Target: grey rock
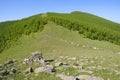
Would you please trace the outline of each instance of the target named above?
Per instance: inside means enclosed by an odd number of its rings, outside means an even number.
[[[7,76],[9,73],[10,72],[6,69],[7,70],[3,70],[2,73],[3,76]]]
[[[46,65],[45,69],[45,73],[46,72],[50,73],[55,71],[53,65]]]
[[[80,80],[80,79],[76,77],[74,80]]]
[[[54,67],[51,65],[45,65],[47,66],[37,68],[35,69],[35,73],[43,72],[47,72],[50,73],[54,72]]]
[[[33,72],[33,68],[31,67],[27,68],[24,72],[25,74],[32,73]]]
[[[16,73],[17,71],[17,69],[15,68],[13,68],[11,69],[12,73]]]
[[[1,63],[0,65],[0,71],[4,70],[3,69],[3,67]]]
[[[4,66],[5,65],[13,64],[15,62],[12,60],[7,60],[9,61],[5,62]]]
[[[12,78],[7,78],[7,80],[15,80]]]
[[[74,61],[78,58],[74,57],[70,57],[72,58],[68,58],[68,60],[73,60]]]
[[[58,62],[54,64],[56,65],[54,66],[58,67],[64,64],[62,62]]]
[[[83,80],[105,80],[102,78],[93,76],[85,75],[81,75],[77,76],[78,79]]]
[[[82,70],[84,69],[78,71],[82,73],[83,72],[91,74],[94,72],[89,70]]]
[[[44,72],[44,67],[40,67],[35,69],[35,73]]]
[[[72,76],[68,76],[61,74],[57,74],[55,75],[63,80],[74,80],[76,79]]]
[[[32,55],[27,58],[26,57],[23,61],[23,64],[27,64],[35,62],[40,62],[41,59],[43,59],[42,53],[40,52],[33,52]]]
[[[0,80],[4,79],[2,78],[4,77],[0,76]]]

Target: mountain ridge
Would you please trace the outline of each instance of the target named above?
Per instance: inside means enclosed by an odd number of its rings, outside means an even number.
[[[28,35],[35,32],[40,31],[43,29],[44,29],[44,25],[49,21],[55,22],[55,23],[64,27],[70,30],[77,31],[80,33],[78,34],[82,34],[85,36],[83,37],[89,38],[95,40],[102,40],[110,42],[116,44],[120,45],[120,40],[119,42],[120,36],[120,32],[119,34],[120,28],[120,24],[115,23],[104,19],[93,15],[91,14],[86,13],[82,12],[77,12],[67,13],[60,13],[46,12],[48,13],[34,15],[27,18],[24,18],[20,20],[15,21],[1,22],[0,25],[1,29],[0,30],[0,51],[1,51],[8,47],[8,48],[13,45],[14,45],[14,42],[18,40],[17,39],[23,35]],[[45,16],[42,16],[43,15]]]

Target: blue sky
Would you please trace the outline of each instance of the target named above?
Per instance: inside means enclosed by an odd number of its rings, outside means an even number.
[[[101,17],[120,23],[120,0],[0,0],[0,21],[13,20],[20,19],[22,18],[31,16],[37,14],[47,12],[53,12],[68,13],[74,11],[80,11],[94,14]]]

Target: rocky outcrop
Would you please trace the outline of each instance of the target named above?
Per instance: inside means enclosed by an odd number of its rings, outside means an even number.
[[[35,69],[35,73],[44,72],[51,73],[55,71],[53,66],[51,65],[47,65],[43,67],[39,67]]]
[[[35,62],[40,62],[43,58],[43,57],[41,52],[33,52],[32,55],[27,58],[26,57],[23,61],[23,64],[27,64]]]

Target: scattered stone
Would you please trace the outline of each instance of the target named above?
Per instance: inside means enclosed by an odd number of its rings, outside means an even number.
[[[12,60],[7,61],[4,65],[8,65],[14,63],[14,61]]]
[[[73,80],[76,79],[72,76],[68,76],[61,74],[59,74],[55,75],[63,80]]]
[[[49,63],[55,61],[52,59],[50,60],[45,60],[45,62]]]
[[[82,45],[82,47],[86,47],[86,45]]]
[[[11,69],[12,73],[16,73],[17,71],[17,69],[15,68],[13,68]]]
[[[12,78],[7,78],[7,80],[15,80]]]
[[[92,60],[93,61],[90,61],[92,64],[96,62]]]
[[[56,64],[55,62],[55,67],[58,67],[63,65],[63,63],[61,62],[57,62]]]
[[[96,50],[98,48],[94,47],[92,48]]]
[[[32,73],[33,72],[33,68],[31,67],[29,68],[27,68],[24,72],[25,74]]]
[[[40,67],[35,69],[35,73],[44,72],[46,72],[51,73],[55,71],[53,66],[51,65],[47,65],[44,67]]]
[[[79,70],[79,72],[83,72],[91,74],[94,72],[92,71],[88,70],[90,71],[86,70]]]
[[[105,80],[102,78],[93,76],[85,75],[81,75],[77,76],[78,79],[83,80]]]
[[[81,45],[79,44],[75,45],[79,47]]]
[[[117,54],[120,54],[120,52],[117,52]]]
[[[35,73],[44,72],[44,67],[40,67],[35,69]]]
[[[116,71],[116,75],[120,75],[120,72],[118,71]]]
[[[29,63],[29,59],[26,58],[23,60],[23,64],[28,64]]]
[[[93,76],[85,75],[80,75],[75,77],[71,76],[67,76],[62,74],[57,74],[56,76],[61,78],[63,80],[105,80],[102,78]]]
[[[62,59],[65,57],[61,56],[58,58]]]
[[[0,80],[4,79],[2,78],[4,77],[0,76]]]
[[[46,72],[50,73],[55,71],[53,66],[51,65],[46,65],[45,69],[45,73]]]
[[[43,59],[42,53],[40,52],[33,52],[31,56],[27,58],[26,57],[23,61],[23,64],[27,64],[35,62],[40,62],[41,59]]]
[[[0,71],[2,71],[3,70],[3,66],[1,64],[0,66]]]
[[[95,70],[97,68],[94,66],[90,66],[86,68],[90,70]]]
[[[2,71],[2,75],[5,76],[7,76],[9,73],[10,72],[6,69]]]
[[[68,60],[76,60],[76,57],[71,57],[73,58],[68,58]]]
[[[105,69],[104,67],[100,66],[99,67],[98,65],[97,70],[102,71],[106,70]]]
[[[78,66],[73,65],[72,67],[76,69],[78,69]]]
[[[83,65],[78,65],[78,69],[81,70],[83,69]]]
[[[80,80],[80,79],[76,77],[74,80]]]
[[[3,67],[1,63],[0,66],[1,69]]]

